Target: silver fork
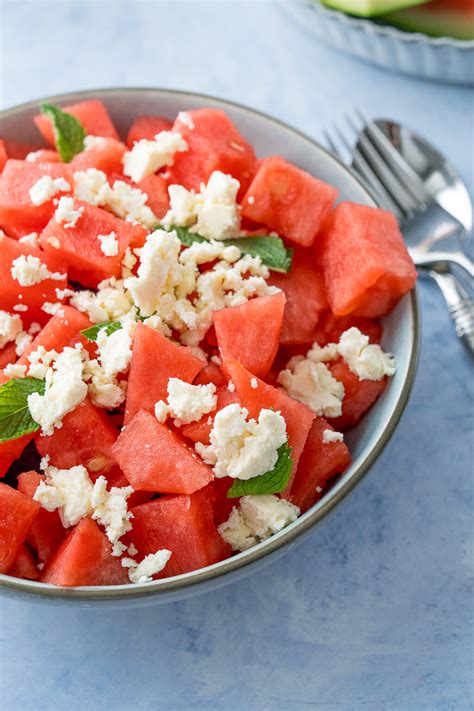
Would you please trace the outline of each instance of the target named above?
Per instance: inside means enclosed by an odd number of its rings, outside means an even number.
[[[359,119],[366,125],[361,130],[351,118],[347,117],[350,130],[359,138],[352,146],[341,129],[334,125],[334,139],[328,132],[324,132],[326,142],[334,154],[344,160],[344,151],[349,154],[354,169],[368,186],[379,205],[393,212],[400,223],[407,245],[416,265],[429,272],[439,285],[447,304],[449,312],[454,322],[457,335],[474,356],[474,302],[458,279],[463,279],[471,287],[474,274],[474,266],[459,245],[464,228],[456,219],[435,202],[427,192],[421,180],[374,122],[368,121],[359,113]]]

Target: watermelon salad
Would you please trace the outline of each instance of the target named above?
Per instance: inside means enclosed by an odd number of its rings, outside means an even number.
[[[93,100],[62,107],[44,103],[34,120],[44,145],[32,146],[10,140],[0,140],[0,482],[0,573],[62,586],[140,584],[206,567],[254,546],[290,524],[316,503],[352,460],[343,434],[356,425],[384,390],[397,367],[394,358],[381,347],[382,320],[415,284],[416,273],[393,215],[382,210],[337,200],[337,190],[277,155],[257,159],[254,149],[222,110],[204,109],[181,112],[174,118],[138,116],[122,141],[103,102]]]

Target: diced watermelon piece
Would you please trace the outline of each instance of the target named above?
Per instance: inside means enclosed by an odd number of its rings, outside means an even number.
[[[8,159],[8,155],[6,150],[5,143],[1,138],[0,141],[0,173],[2,172],[5,165]]]
[[[226,384],[226,380],[220,368],[214,363],[210,362],[205,366],[194,380],[194,384],[198,385],[202,385],[212,383],[217,387]]]
[[[168,549],[173,553],[164,570],[154,577],[163,578],[181,574],[202,568],[229,557],[230,549],[217,532],[213,519],[213,503],[214,495],[210,486],[190,495],[166,496],[133,508],[133,528],[130,534],[130,539],[138,550],[140,558],[161,549]]]
[[[241,305],[213,312],[213,321],[221,354],[224,361],[230,354],[255,375],[263,377],[268,373],[278,350],[286,300],[285,294],[282,292],[277,294],[253,299]]]
[[[8,571],[8,575],[15,577],[32,580],[36,580],[39,576],[39,572],[32,554],[28,547],[24,544],[21,544],[18,550],[16,557]]]
[[[252,387],[252,380],[254,376],[233,358],[229,357],[224,363],[224,368],[235,385],[240,402],[249,412],[249,416],[257,419],[262,408],[280,411],[286,422],[289,446],[292,448],[293,470],[288,486],[283,495],[289,492],[297,466],[312,424],[315,414],[310,408],[294,400],[278,389],[257,378],[257,388]]]
[[[258,170],[249,187],[242,203],[242,215],[255,221],[264,224],[281,235],[305,247],[312,245],[337,196],[337,190],[333,187],[302,170],[278,156],[272,156],[261,161]]]
[[[33,438],[33,434],[26,434],[19,438],[13,440],[9,440],[4,442],[0,442],[0,477],[4,476],[12,464],[21,454],[25,448]]]
[[[55,273],[66,274],[64,264],[60,262],[58,258],[7,237],[1,237],[0,242],[0,302],[2,309],[19,313],[29,320],[44,320],[45,313],[40,309],[44,302],[57,302],[56,289],[64,289],[66,285],[66,278],[58,280],[54,279],[47,279],[31,286],[21,286],[19,282],[13,278],[11,271],[13,261],[22,255],[32,255],[39,258],[47,267],[50,272]],[[25,311],[13,308],[18,305],[26,307]]]
[[[201,420],[183,425],[181,431],[183,435],[195,443],[199,442],[203,444],[209,444],[209,438],[212,427],[215,414],[220,410],[228,405],[239,402],[238,394],[229,391],[227,385],[218,388],[216,393],[217,395],[217,405],[216,410],[212,413],[204,415]]]
[[[165,215],[169,208],[169,198],[166,181],[160,175],[151,175],[138,182],[138,188],[148,195],[147,205],[148,205],[157,218],[161,219]]]
[[[206,183],[213,171],[218,170],[231,175],[240,181],[242,195],[248,186],[256,168],[256,159],[252,146],[243,138],[227,115],[222,111],[215,109],[199,109],[186,112],[188,116],[188,122],[183,122],[182,115],[177,117],[173,125],[173,130],[180,133],[188,144],[189,150],[175,155],[174,164],[167,171],[171,174],[167,182],[182,184],[187,188],[199,191],[201,182]],[[194,125],[194,129],[189,126],[190,120]]]
[[[317,328],[314,340],[320,345],[337,342],[342,334],[347,330],[353,327],[357,328],[363,333],[368,336],[371,343],[380,343],[382,337],[383,329],[382,324],[378,320],[352,316],[348,316],[337,318],[328,310],[321,318]]]
[[[341,359],[328,365],[334,377],[343,383],[345,391],[342,407],[342,416],[330,419],[331,426],[340,431],[345,431],[356,425],[373,404],[387,386],[388,378],[386,377],[378,381],[360,380],[358,376],[352,372],[344,361]]]
[[[38,234],[38,229],[33,229],[30,225],[12,224],[7,225],[3,224],[1,228],[7,236],[12,238],[18,240],[26,235],[34,233]]]
[[[92,168],[109,173],[115,172],[122,173],[122,159],[127,147],[120,141],[113,138],[102,138],[98,143],[76,155],[73,159],[70,164],[73,171],[84,171]]]
[[[31,226],[31,230],[43,228],[51,218],[55,209],[53,198],[39,205],[34,205],[28,192],[38,180],[44,176],[48,176],[53,179],[64,178],[72,188],[72,181],[70,168],[64,164],[46,163],[38,163],[15,160],[8,160],[0,177],[0,224],[11,225]],[[70,191],[63,191],[56,194],[54,198],[58,198]]]
[[[87,134],[97,136],[108,137],[118,139],[119,137],[111,118],[103,102],[96,100],[86,100],[77,103],[61,106],[62,110],[75,116],[82,124]],[[49,117],[43,114],[38,114],[33,119],[37,127],[42,135],[49,144],[55,145],[53,130]]]
[[[216,526],[218,526],[229,518],[231,512],[234,506],[238,505],[238,500],[235,498],[229,498],[227,495],[229,489],[235,480],[230,477],[222,477],[220,478],[215,478],[211,485],[215,494],[214,511],[214,522]]]
[[[166,118],[161,116],[147,115],[143,115],[135,118],[127,134],[126,143],[129,148],[132,148],[135,142],[144,139],[153,140],[155,135],[163,131],[172,130],[173,122]]]
[[[63,542],[46,567],[41,578],[42,582],[63,586],[114,585],[129,582],[127,573],[118,558],[112,556],[111,546],[106,536],[92,519],[86,518],[80,521]]]
[[[169,378],[176,377],[186,382],[191,383],[202,368],[202,361],[195,357],[189,348],[178,346],[161,334],[139,322],[135,334],[129,376],[125,413],[125,423],[126,425],[141,408],[152,412],[157,401],[167,399],[167,387]]]
[[[95,407],[87,398],[63,418],[62,427],[54,430],[53,434],[49,436],[36,435],[36,446],[41,456],[49,456],[51,465],[67,469],[80,464],[95,474],[103,474],[117,464],[111,452],[112,446],[117,438],[118,432],[103,409]]]
[[[315,417],[300,459],[290,494],[290,500],[304,512],[310,508],[322,496],[322,491],[331,477],[344,472],[351,462],[351,455],[345,443],[340,441],[324,443],[323,438],[323,431],[333,429],[322,417]]]
[[[165,425],[161,424],[154,416],[142,409],[134,417],[121,433],[112,448],[112,453],[127,478],[134,489],[164,493],[176,493],[191,494],[208,484],[213,478],[212,472],[193,451],[173,432]]]
[[[309,250],[296,250],[292,266],[288,274],[272,273],[269,283],[283,290],[286,296],[286,303],[280,340],[282,345],[295,345],[309,343],[314,340],[315,330],[321,315],[328,307],[322,270],[317,268],[312,259],[313,255]]]
[[[0,352],[0,371],[8,365],[8,364],[13,363],[17,360],[16,347],[15,343],[13,342],[6,345]]]
[[[339,204],[325,227],[322,254],[322,261],[328,298],[333,313],[338,317],[350,314],[372,318],[380,317],[390,312],[400,298],[414,286],[417,276],[414,264],[408,253],[395,217],[390,213],[380,209],[345,202]]]
[[[74,227],[66,227],[64,223],[59,224],[54,217],[48,223],[39,238],[40,245],[50,254],[58,255],[61,260],[68,265],[70,277],[86,286],[96,287],[100,281],[107,278],[120,276],[120,265],[127,247],[143,243],[146,236],[146,231],[141,225],[133,224],[120,219],[103,209],[75,200],[74,205],[75,209],[83,207],[83,213]],[[118,246],[118,253],[113,256],[106,256],[101,248],[101,243],[97,235],[107,235],[114,231]]]
[[[59,547],[66,535],[66,531],[61,522],[58,511],[54,511],[50,512],[43,508],[40,508],[36,517],[33,521],[28,532],[26,540],[35,552],[40,562],[44,564],[47,563],[51,556]],[[37,488],[44,477],[33,471],[21,473],[18,477],[18,490],[32,500]]]
[[[0,573],[6,573],[14,561],[20,546],[24,541],[31,525],[39,510],[39,504],[31,500],[20,492],[0,482]]]
[[[31,144],[19,141],[8,139],[3,139],[4,146],[9,159],[24,160],[29,153],[34,152],[41,149],[41,146]]]
[[[45,148],[33,151],[28,155],[33,156],[30,158],[26,157],[28,162],[41,163],[60,163],[61,159],[57,151],[50,149],[43,149]]]

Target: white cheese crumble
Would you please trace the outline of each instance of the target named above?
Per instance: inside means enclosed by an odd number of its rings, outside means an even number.
[[[9,343],[15,340],[23,331],[23,323],[21,317],[16,314],[11,314],[4,310],[0,310],[0,349],[4,348]]]
[[[13,311],[18,312],[27,312],[28,310],[28,306],[24,304],[17,304],[12,307],[12,309]]]
[[[60,224],[62,223],[66,229],[75,227],[80,218],[84,212],[84,207],[81,206],[75,209],[73,197],[64,196],[59,199],[54,216],[56,222]]]
[[[36,181],[29,191],[30,198],[33,204],[37,206],[41,205],[50,200],[60,192],[65,192],[70,191],[71,187],[67,180],[61,177],[53,179],[49,176],[45,175]]]
[[[168,549],[162,549],[153,554],[149,554],[138,564],[132,558],[123,558],[121,562],[123,566],[129,568],[129,578],[132,583],[143,583],[152,582],[153,578],[152,576],[160,572],[164,569],[172,554]]]
[[[177,120],[187,126],[190,130],[194,130],[195,126],[192,116],[187,112],[183,111],[180,111],[177,116]]]
[[[83,368],[83,359],[80,346],[73,348],[67,347],[60,353],[45,373],[45,387],[44,396],[34,392],[28,396],[28,407],[33,420],[41,426],[42,433],[46,435],[52,435],[55,428],[61,428],[63,417],[83,401],[87,394],[87,386],[82,380]]]
[[[50,272],[48,268],[37,256],[31,255],[21,255],[12,261],[11,272],[12,277],[23,287],[29,287],[49,279],[61,281],[67,278],[66,273]]]
[[[219,533],[234,551],[244,551],[281,530],[297,519],[301,509],[291,503],[274,495],[250,495],[241,498],[239,507],[234,507],[227,521],[221,524],[218,528]]]
[[[90,498],[92,510],[92,518],[105,528],[106,535],[112,546],[112,556],[120,556],[126,550],[126,546],[119,540],[123,535],[132,529],[132,525],[130,520],[134,515],[127,509],[127,499],[135,491],[131,486],[123,487],[113,487],[107,492],[107,479],[103,476],[99,476],[94,485]]]
[[[315,363],[308,358],[297,356],[289,362],[287,368],[278,374],[278,381],[292,398],[309,406],[318,416],[337,417],[342,414],[342,403],[344,396],[344,385],[336,380],[326,365],[320,362]]]
[[[3,370],[4,375],[9,378],[20,378],[25,377],[27,368],[25,365],[20,365],[13,363],[9,363],[11,364],[7,364]]]
[[[219,478],[226,476],[246,480],[263,474],[273,469],[278,459],[278,450],[280,446],[287,442],[286,423],[280,412],[276,412],[266,409],[261,410],[258,420],[248,419],[248,411],[237,404],[231,404],[217,412],[210,435],[210,446],[197,443],[194,448],[207,464],[212,465],[215,476]]]
[[[64,315],[64,311],[62,308],[62,304],[57,302],[44,302],[41,308],[44,312],[50,315],[60,315],[62,318]]]
[[[323,443],[344,442],[344,437],[342,433],[335,431],[331,429],[324,429],[322,439]]]
[[[257,378],[253,377],[252,377],[250,381],[250,385],[252,389],[257,389],[258,387],[258,382]]]
[[[99,234],[97,237],[100,243],[100,248],[104,255],[112,257],[118,255],[119,249],[119,245],[116,234],[113,230],[110,233],[105,235]]]
[[[352,372],[356,374],[360,380],[366,380],[377,381],[386,376],[392,376],[396,371],[394,356],[383,351],[379,344],[370,344],[368,336],[362,334],[358,328],[352,327],[343,333],[340,337],[338,345],[339,354],[343,357]]]
[[[48,465],[45,471],[45,481],[41,481],[33,497],[44,508],[49,511],[59,510],[59,514],[64,527],[74,526],[84,517],[92,514],[91,496],[94,489],[85,466],[79,465],[68,469],[59,469]]]
[[[41,150],[37,150],[39,151],[34,151],[30,152],[26,155],[25,160],[28,162],[36,162],[41,156]]]
[[[174,161],[174,157],[177,152],[188,151],[188,144],[183,138],[180,133],[172,131],[163,131],[155,135],[154,140],[142,139],[135,142],[131,150],[125,153],[123,157],[124,174],[137,183],[143,179],[157,172],[160,168],[173,165]]]
[[[248,195],[247,202],[251,205],[253,205],[255,202],[255,197],[251,195],[249,197]]]
[[[26,244],[31,247],[38,248],[38,233],[36,232],[32,232],[30,233],[25,235],[18,240],[21,243]]]
[[[156,418],[160,423],[164,423],[168,417],[171,413],[170,409],[166,402],[162,400],[156,402],[154,408],[154,413]]]
[[[101,365],[106,376],[113,377],[119,373],[124,372],[128,369],[132,355],[132,338],[136,323],[133,321],[129,321],[121,328],[108,335],[105,329],[100,329],[96,341]]]
[[[203,416],[215,410],[217,404],[216,387],[213,383],[202,385],[193,385],[185,382],[177,378],[169,378],[167,387],[168,395],[168,403],[171,414],[183,424],[200,420]]]
[[[35,378],[44,379],[51,364],[59,355],[56,350],[51,350],[47,351],[41,344],[35,350],[28,354],[27,358],[29,363],[28,370],[28,375]]]
[[[87,135],[84,139],[84,151],[88,151],[92,150],[96,148],[103,148],[107,143],[107,138],[99,136]]]
[[[227,390],[232,393],[235,392],[236,388],[235,385],[232,380],[229,380],[227,386]]]

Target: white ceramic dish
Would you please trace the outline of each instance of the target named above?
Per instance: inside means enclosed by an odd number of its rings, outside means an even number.
[[[351,54],[389,70],[438,81],[470,85],[474,85],[474,41],[464,41],[447,38],[435,38],[419,33],[406,32],[387,25],[378,24],[371,20],[353,17],[341,12],[324,7],[315,0],[293,0],[279,4],[281,9],[306,31],[312,33],[314,37],[330,44],[337,49]]]
[[[286,529],[251,549],[219,563],[191,573],[140,585],[64,588],[0,575],[0,587],[5,594],[44,601],[96,606],[102,603],[115,606],[149,605],[178,600],[200,592],[219,587],[240,578],[293,548],[340,503],[368,471],[381,452],[394,431],[407,402],[416,371],[419,342],[419,320],[416,294],[415,290],[403,299],[384,322],[384,347],[396,355],[397,371],[383,395],[360,424],[346,438],[353,454],[353,464],[317,504]],[[340,198],[374,206],[374,200],[348,168],[311,139],[277,120],[242,106],[207,96],[184,92],[155,89],[108,89],[82,92],[40,99],[56,103],[69,103],[90,98],[99,98],[105,102],[122,136],[135,116],[142,114],[160,114],[174,117],[178,111],[203,107],[221,108],[227,112],[243,134],[254,146],[259,156],[277,153],[340,189]],[[38,100],[5,111],[0,114],[0,136],[37,143],[38,138],[32,119],[38,109]]]

